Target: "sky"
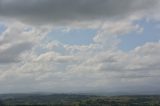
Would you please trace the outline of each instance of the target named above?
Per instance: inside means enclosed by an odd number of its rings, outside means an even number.
[[[160,0],[0,0],[0,93],[20,93],[41,92],[64,93],[117,93],[119,92],[135,94],[160,94],[160,24]]]

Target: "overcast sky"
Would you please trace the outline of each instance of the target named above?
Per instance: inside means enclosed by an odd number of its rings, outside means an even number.
[[[77,93],[104,92],[108,93],[119,92],[128,92],[133,94],[142,93],[150,94],[160,93],[160,12],[160,0],[0,0],[0,93],[15,93],[38,92],[69,93]]]

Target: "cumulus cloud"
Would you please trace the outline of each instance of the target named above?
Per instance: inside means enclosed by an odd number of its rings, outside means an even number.
[[[54,61],[52,62],[65,63],[74,62],[75,61],[76,62],[77,61],[76,57],[67,55],[67,56],[62,55],[58,53],[52,52],[49,52],[45,53],[39,56],[36,61],[44,62],[47,61],[45,62],[49,61],[51,62]]]
[[[32,45],[33,44],[29,42],[26,42],[22,43],[16,44],[12,46],[7,48],[7,49],[1,51],[0,49],[0,64],[3,63],[10,63],[18,61],[19,57],[20,54],[28,50],[29,49],[31,49]]]
[[[60,52],[54,51],[50,49],[46,50],[46,52],[39,55],[37,54],[31,59],[27,61],[24,60],[23,62],[12,66],[12,68],[6,68],[6,72],[3,72],[0,77],[1,79],[1,84],[4,85],[3,82],[7,82],[11,85],[8,85],[11,90],[15,88],[15,92],[22,91],[28,92],[33,91],[38,91],[63,92],[84,92],[93,91],[112,92],[118,91],[123,92],[131,92],[133,93],[142,91],[141,88],[147,87],[143,92],[147,92],[154,93],[149,89],[154,89],[157,93],[159,88],[158,83],[160,74],[159,71],[159,52],[160,43],[159,42],[155,43],[148,43],[142,46],[140,46],[128,52],[124,52],[120,50],[104,49],[106,48],[100,49],[101,45],[95,44],[97,46],[78,46],[80,47],[74,46],[70,47],[66,45],[64,46],[65,50],[62,55]],[[73,49],[77,50],[73,54]],[[6,92],[6,91],[1,88],[1,91]],[[31,55],[29,53],[28,59]]]
[[[48,32],[48,29],[46,28],[37,28],[23,24],[18,22],[14,22],[11,26],[9,23],[7,23],[3,25],[7,28],[0,34],[1,39],[0,40],[0,64],[3,63],[8,63],[17,62],[19,59],[20,55],[26,51],[32,50],[32,49],[40,40],[41,39],[45,36],[46,32]]]

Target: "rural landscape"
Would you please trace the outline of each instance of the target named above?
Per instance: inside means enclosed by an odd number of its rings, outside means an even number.
[[[41,94],[7,94],[5,95],[0,95],[0,100],[1,98],[0,105],[1,106],[160,106],[160,96],[149,96],[145,95],[137,96],[90,96],[84,95],[66,94],[50,94],[52,95],[45,94],[47,95]]]

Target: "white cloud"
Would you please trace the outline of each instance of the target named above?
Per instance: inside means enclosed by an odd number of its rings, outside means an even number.
[[[30,49],[31,51],[35,44],[36,44],[49,32],[49,28],[45,27],[40,28],[42,27],[37,28],[23,24],[18,22],[14,22],[13,24],[6,23],[5,26],[6,26],[6,30],[1,33],[0,36],[2,36],[0,40],[0,63],[6,62],[4,63],[10,62],[8,63],[13,62],[19,60],[20,55],[25,51]]]
[[[15,83],[10,85],[5,84],[5,86],[9,86],[10,89],[16,89],[17,93],[19,89],[23,91],[24,90],[27,92],[36,90],[43,91],[45,90],[53,92],[68,92],[94,91],[102,90],[104,92],[106,88],[109,92],[118,91],[122,91],[124,90],[128,91],[132,89],[135,89],[140,92],[142,87],[146,86],[149,88],[144,91],[149,92],[151,88],[150,86],[154,87],[159,88],[157,80],[159,80],[160,73],[159,72],[159,47],[160,47],[159,43],[149,43],[142,46],[138,47],[128,53],[118,50],[103,49],[95,52],[95,47],[87,48],[90,52],[85,52],[81,51],[81,49],[73,54],[72,51],[68,52],[68,46],[66,49],[66,54],[62,54],[54,52],[49,51],[38,56],[34,56],[34,58],[28,61],[14,65],[12,65],[12,68],[7,68],[5,72],[1,75],[1,84],[8,82],[8,84]],[[28,89],[23,88],[22,86],[27,87]],[[155,82],[149,84],[147,82]],[[99,49],[100,44],[97,48]]]

